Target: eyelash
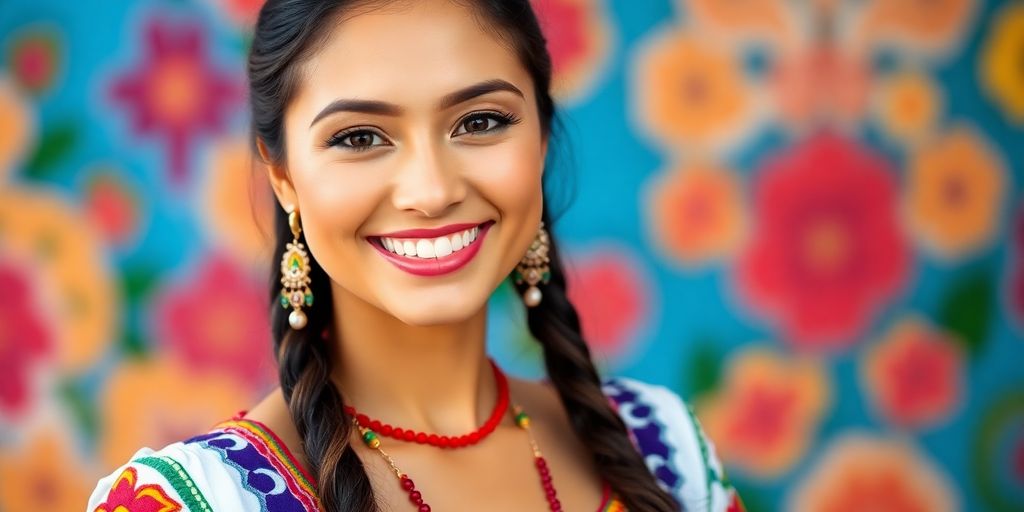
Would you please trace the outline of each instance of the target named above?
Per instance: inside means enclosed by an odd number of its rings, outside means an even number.
[[[497,111],[473,112],[464,117],[457,123],[457,127],[462,127],[468,120],[480,118],[497,120],[498,125],[492,128],[475,132],[466,132],[457,136],[466,135],[473,136],[474,134],[493,133],[519,123],[521,118],[510,112]],[[344,130],[333,135],[324,142],[325,147],[332,147],[337,146],[347,151],[360,152],[370,150],[378,145],[373,144],[366,146],[354,146],[345,144],[342,142],[354,135],[364,134],[385,139],[380,133],[375,130],[360,127]]]

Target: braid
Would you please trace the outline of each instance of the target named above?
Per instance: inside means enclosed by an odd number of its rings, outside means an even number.
[[[592,361],[589,349],[582,336],[577,312],[567,297],[564,270],[552,235],[550,239],[550,282],[543,289],[543,300],[538,306],[528,309],[528,324],[532,334],[541,343],[548,376],[556,388],[576,434],[593,455],[599,473],[617,493],[629,510],[646,511],[677,511],[680,507],[671,496],[659,487],[640,454],[629,439],[625,424],[611,406],[601,388],[599,377]],[[551,225],[545,210],[544,217],[545,225]]]
[[[314,305],[305,309],[308,320],[306,327],[297,331],[290,328],[287,318],[289,312],[279,306],[280,261],[291,235],[283,210],[279,209],[275,219],[277,235],[272,285],[272,326],[278,363],[280,384],[292,419],[296,427],[315,480],[320,501],[325,511],[377,511],[377,507],[369,478],[361,461],[349,443],[352,426],[351,419],[344,409],[343,398],[330,378],[331,362],[328,343],[321,339],[320,333],[329,328],[332,312],[330,281],[323,269],[310,257],[312,282],[310,286],[315,298]]]

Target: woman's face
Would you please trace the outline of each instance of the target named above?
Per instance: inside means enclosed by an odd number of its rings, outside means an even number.
[[[512,50],[502,45],[497,34],[479,25],[471,12],[447,0],[420,0],[356,15],[337,24],[320,51],[302,65],[296,94],[285,112],[286,168],[272,168],[271,179],[282,207],[298,207],[309,251],[332,279],[335,294],[349,294],[413,326],[458,322],[479,312],[493,291],[519,261],[537,231],[542,211],[541,181],[546,150],[530,76]]]

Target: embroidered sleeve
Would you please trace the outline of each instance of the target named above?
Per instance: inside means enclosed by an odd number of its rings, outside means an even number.
[[[99,481],[88,503],[87,512],[134,512],[153,511],[168,512],[191,511],[211,511],[209,504],[194,482],[181,465],[172,459],[153,453],[149,450],[141,450],[130,463],[124,465]]]
[[[648,466],[663,488],[673,494],[686,512],[740,512],[744,510],[738,496],[726,478],[713,446],[704,433],[691,409],[675,393],[664,387],[652,385],[629,379],[620,378],[607,382],[604,390],[613,401],[632,435]]]

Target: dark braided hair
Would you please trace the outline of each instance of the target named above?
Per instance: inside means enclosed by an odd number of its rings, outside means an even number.
[[[314,305],[304,308],[309,322],[303,330],[292,330],[287,322],[288,311],[278,306],[280,270],[278,264],[292,235],[283,208],[275,209],[275,247],[271,285],[272,325],[281,387],[316,483],[319,498],[326,511],[378,511],[370,480],[355,450],[350,445],[352,423],[345,411],[343,397],[330,379],[332,352],[320,335],[331,328],[333,310],[329,277],[311,256],[310,261]],[[542,304],[528,311],[528,323],[533,336],[542,345],[547,372],[568,414],[574,431],[593,456],[598,472],[630,510],[642,512],[679,511],[679,505],[657,483],[629,438],[626,427],[605,397],[587,345],[582,337],[578,315],[567,297],[565,276],[553,236],[550,241],[551,282],[543,287]],[[295,90],[299,64],[312,55],[327,36],[331,25],[358,8],[369,8],[389,2],[381,0],[267,0],[260,13],[251,46],[248,65],[253,144],[261,140],[272,163],[285,161],[283,124],[284,111]],[[543,135],[549,136],[556,114],[550,93],[551,62],[541,30],[528,0],[452,0],[467,5],[481,22],[491,27],[518,56],[533,80]],[[546,205],[542,215],[545,225],[552,225]]]

